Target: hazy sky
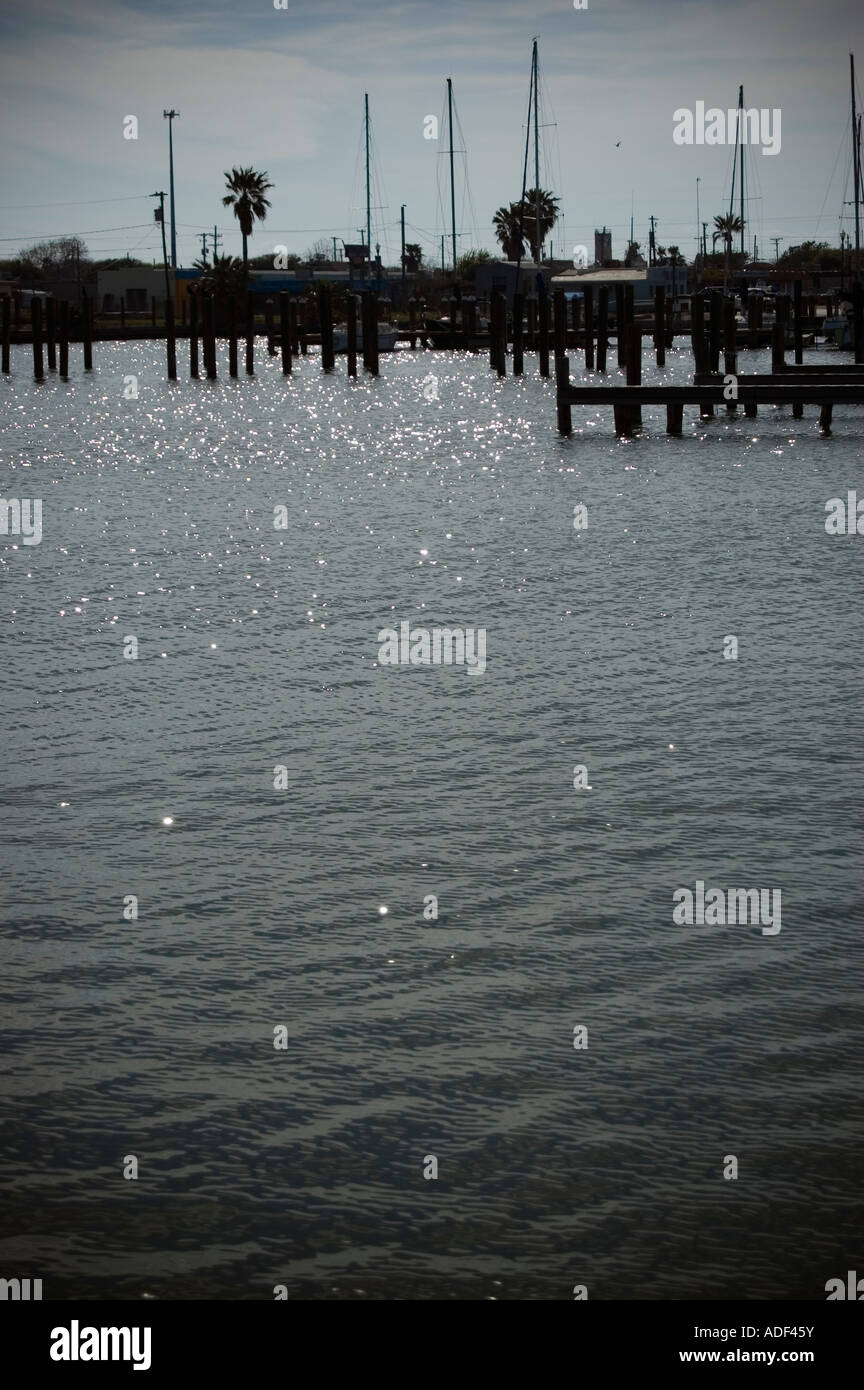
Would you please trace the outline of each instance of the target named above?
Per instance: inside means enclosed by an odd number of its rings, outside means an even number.
[[[490,220],[496,208],[520,195],[532,37],[540,38],[542,109],[541,183],[561,196],[564,220],[552,238],[556,255],[583,241],[593,250],[593,228],[611,226],[615,254],[623,254],[633,207],[637,240],[647,244],[648,215],[656,215],[658,242],[677,243],[689,258],[696,249],[696,180],[699,176],[703,220],[728,206],[731,150],[728,146],[679,146],[671,139],[676,108],[733,107],[742,82],[747,106],[781,110],[781,150],[775,157],[748,148],[748,245],[758,236],[760,254],[814,237],[838,244],[843,199],[852,198],[848,54],[854,50],[864,75],[864,4],[857,0],[587,0],[587,9],[574,10],[573,0],[368,0],[289,0],[285,11],[268,0],[212,0],[178,5],[177,0],[3,0],[0,16],[0,114],[3,136],[0,248],[8,254],[50,236],[79,233],[95,256],[161,254],[149,193],[169,186],[166,107],[175,106],[175,165],[179,261],[188,265],[200,251],[200,232],[217,224],[225,239],[220,249],[240,254],[240,233],[221,200],[226,167],[245,163],[270,172],[272,212],[250,242],[250,254],[264,254],[280,243],[300,252],[321,236],[357,240],[364,218],[361,155],[363,91],[370,95],[377,181],[372,231],[386,261],[398,257],[400,204],[406,203],[407,240],[421,242],[427,259],[440,259],[440,232],[449,229],[447,130],[442,121],[438,141],[423,138],[426,115],[443,116],[446,76],[452,77],[466,153],[456,158],[458,249],[496,248]],[[126,115],[139,118],[138,140],[123,139]]]

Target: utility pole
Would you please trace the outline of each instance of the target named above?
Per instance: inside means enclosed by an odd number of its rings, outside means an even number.
[[[773,242],[775,246],[775,264],[779,259],[779,241],[786,238],[781,236],[769,238],[769,240]]]
[[[200,234],[202,245],[202,259],[206,265],[207,255],[207,244],[208,234],[204,232]]]
[[[702,249],[703,259],[707,257],[707,222],[702,222]]]
[[[213,253],[214,263],[215,265],[215,260],[218,250],[218,242],[222,239],[222,235],[218,231],[217,227],[214,223],[213,236]]]
[[[171,110],[163,110],[163,118],[169,119],[169,175],[171,227],[171,260],[172,270],[176,270],[177,265],[176,246],[175,195],[174,186],[173,141],[173,119],[180,116],[180,112],[172,108]]]
[[[401,277],[404,282],[406,276],[405,263],[405,209],[406,205],[401,205]]]
[[[338,259],[337,254],[337,250],[336,246],[337,238],[336,235],[332,236],[333,248],[333,259],[335,263]]]
[[[696,239],[697,243],[697,254],[700,247],[700,177],[696,177],[696,215],[697,235]]]
[[[649,221],[650,221],[649,242],[649,266],[656,266],[656,252],[655,229],[655,222],[658,220],[651,214]]]
[[[448,76],[447,82],[449,130],[450,139],[449,150],[451,197],[451,229],[453,266],[455,272],[456,260],[455,198],[454,167],[453,124],[452,97],[452,81]]]
[[[154,220],[158,221],[161,225],[165,282],[166,300],[171,298],[166,241],[164,210],[165,191],[159,191],[149,195],[160,199],[160,205],[158,209],[154,209]]]
[[[442,233],[441,240],[441,265],[442,273],[445,269],[445,254],[444,250],[445,244],[445,238]]]

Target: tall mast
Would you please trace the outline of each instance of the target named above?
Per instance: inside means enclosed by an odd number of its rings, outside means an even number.
[[[371,221],[370,198],[370,141],[369,118],[369,100],[367,92],[365,96],[365,144],[366,166],[366,239],[369,259],[371,264]]]
[[[740,250],[743,254],[745,250],[745,233],[744,226],[745,222],[744,211],[745,204],[744,183],[745,176],[744,155],[744,110],[743,83],[739,89],[739,119],[740,141],[740,219],[741,223],[740,240]]]
[[[450,173],[451,215],[452,255],[454,271],[456,264],[456,240],[455,207],[454,158],[453,129],[452,80],[448,77],[447,82],[450,144],[449,149]]]
[[[857,123],[855,84],[854,55],[850,54],[851,101],[853,148],[853,172],[855,215],[855,260],[856,274],[860,269],[860,134]]]
[[[533,40],[532,61],[533,96],[534,106],[534,145],[535,167],[535,263],[539,266],[541,258],[540,220],[540,189],[539,166],[539,129],[538,110],[539,106],[538,81],[538,57],[537,38]]]

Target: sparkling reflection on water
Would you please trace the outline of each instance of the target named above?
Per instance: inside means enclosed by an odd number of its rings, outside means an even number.
[[[484,357],[406,352],[383,359],[380,380],[325,377],[311,355],[287,383],[266,356],[253,380],[166,383],[159,346],[96,344],[94,374],[34,386],[25,348],[0,386],[5,496],[43,498],[43,543],[29,548],[2,537],[5,746],[2,921],[4,1052],[0,1273],[42,1276],[47,1297],[271,1298],[278,1283],[294,1298],[570,1298],[577,1282],[594,1298],[824,1298],[825,1280],[854,1267],[851,1213],[859,1195],[860,1089],[856,1075],[861,923],[860,540],[825,535],[825,504],[860,478],[860,412],[837,406],[831,440],[784,409],[700,425],[688,411],[682,440],[666,438],[662,411],[645,410],[645,437],[616,442],[609,408],[575,409],[573,439],[555,436],[553,383],[494,378]],[[398,622],[487,628],[487,670],[381,667],[376,634]],[[783,929],[673,927],[672,892],[696,883],[782,888]],[[691,361],[671,352],[667,376],[685,381]],[[573,790],[574,765],[586,765],[592,791]],[[739,661],[722,659],[725,635],[739,636]],[[573,1050],[574,1026],[588,1026],[588,1050]],[[738,1155],[739,1180],[721,1178],[728,1154]],[[587,530],[571,526],[576,504],[588,506]],[[138,1180],[122,1178],[128,1155],[138,1157]]]

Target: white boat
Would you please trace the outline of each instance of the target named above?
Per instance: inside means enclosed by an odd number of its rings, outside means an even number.
[[[400,335],[398,330],[391,324],[382,321],[378,326],[378,352],[394,351],[396,342]],[[347,352],[348,344],[347,324],[335,324],[333,334],[334,350],[337,354]],[[357,350],[362,352],[363,344],[362,325],[358,317],[357,330]]]

